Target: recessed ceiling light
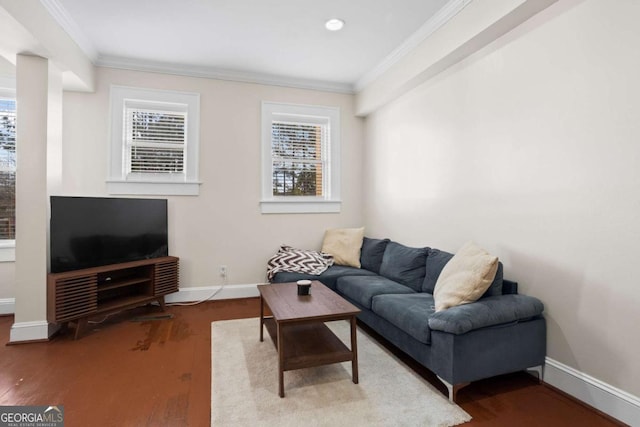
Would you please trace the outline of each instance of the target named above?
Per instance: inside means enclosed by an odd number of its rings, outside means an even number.
[[[344,26],[344,21],[340,19],[334,18],[329,20],[325,22],[325,28],[330,31],[337,31],[341,30]]]

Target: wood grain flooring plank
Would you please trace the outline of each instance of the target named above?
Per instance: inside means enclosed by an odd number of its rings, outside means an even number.
[[[169,306],[166,311],[174,318],[131,322],[137,316],[147,316],[161,313],[158,307],[141,307],[113,315],[90,325],[80,339],[74,341],[72,329],[48,342],[7,346],[13,316],[0,316],[0,405],[38,405],[61,404],[65,409],[65,425],[70,427],[91,425],[118,426],[203,426],[209,424],[211,395],[211,321],[259,316],[259,298],[212,301],[193,306]],[[517,373],[475,382],[461,390],[458,396],[458,404],[474,418],[468,426],[542,426],[549,427],[571,425],[601,427],[622,425],[550,386],[542,385],[527,373]],[[361,328],[385,345],[417,373],[446,395],[446,389],[432,373],[392,347],[368,328]]]

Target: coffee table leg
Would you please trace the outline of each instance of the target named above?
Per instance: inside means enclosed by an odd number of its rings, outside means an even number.
[[[356,330],[357,332],[356,323],[356,315],[351,318],[351,339],[352,363],[352,380],[354,384],[358,384],[359,380],[358,375],[358,366],[357,345],[357,341]]]
[[[263,342],[263,337],[264,319],[264,301],[261,295],[260,297],[260,342]]]
[[[276,322],[277,324],[277,336],[278,358],[278,364],[279,386],[279,395],[282,399],[284,396],[284,380],[283,375],[284,353],[284,347],[282,339],[283,337],[282,331],[282,327],[280,322]]]

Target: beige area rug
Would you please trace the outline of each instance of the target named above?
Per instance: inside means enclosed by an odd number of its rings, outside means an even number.
[[[358,329],[359,384],[352,384],[351,362],[284,372],[285,398],[278,397],[277,351],[266,330],[264,343],[259,341],[259,318],[212,322],[212,391],[211,424],[215,426],[404,426],[454,426],[468,421],[472,418],[458,406],[450,403],[447,398],[363,332]],[[349,346],[349,325],[345,320],[326,324]]]

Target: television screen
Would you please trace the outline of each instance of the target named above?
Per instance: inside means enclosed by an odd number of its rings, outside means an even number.
[[[168,255],[167,199],[106,198],[51,196],[50,243],[51,272],[55,273],[92,267],[159,257]]]

